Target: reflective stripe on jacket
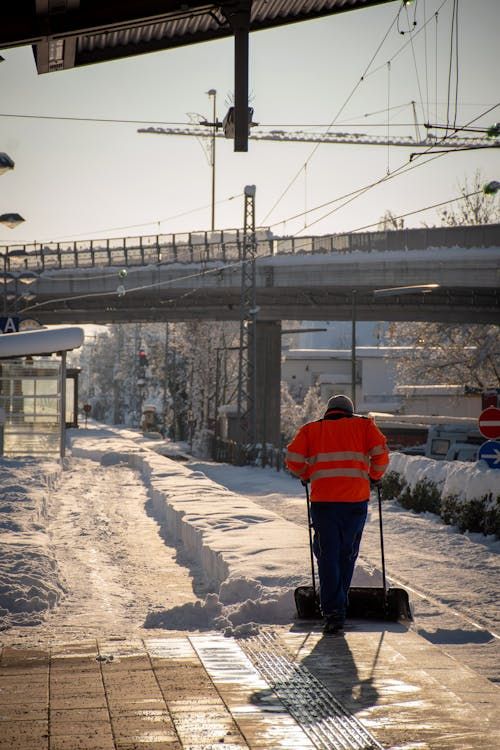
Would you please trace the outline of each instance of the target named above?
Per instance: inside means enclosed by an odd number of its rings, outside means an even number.
[[[383,476],[389,461],[389,456],[385,437],[371,419],[358,416],[348,416],[338,412],[327,412],[326,418],[305,424],[297,433],[287,448],[286,463],[289,470],[300,479],[311,481],[311,501],[322,502],[357,502],[368,499],[370,494],[370,479],[377,480]]]

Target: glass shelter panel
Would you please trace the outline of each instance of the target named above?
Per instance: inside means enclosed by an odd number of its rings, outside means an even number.
[[[28,455],[60,455],[62,410],[61,393],[61,361],[48,359],[26,360],[8,360],[0,363],[0,413],[2,417],[2,444],[0,452],[5,456]]]

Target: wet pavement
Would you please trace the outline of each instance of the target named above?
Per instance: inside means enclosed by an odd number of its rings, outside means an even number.
[[[268,628],[255,637],[236,640],[217,633],[178,634],[165,637],[84,641],[42,649],[3,647],[0,662],[0,750],[245,750],[379,749],[406,750],[495,750],[500,746],[500,692],[496,686],[402,626],[374,624],[347,632],[344,636],[323,636],[317,628]]]

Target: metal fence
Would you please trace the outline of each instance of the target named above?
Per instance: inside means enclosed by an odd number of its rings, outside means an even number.
[[[0,247],[0,253],[8,271],[25,269],[41,271],[54,269],[141,266],[176,263],[238,262],[242,257],[243,231],[238,229],[213,232],[195,232],[55,243],[13,245]],[[491,225],[427,228],[303,237],[276,237],[268,230],[256,230],[257,256],[273,256],[286,254],[414,250],[436,247],[500,247],[500,223]]]
[[[286,471],[285,460],[286,449],[280,447],[276,447],[270,444],[253,446],[226,439],[219,438],[215,438],[213,443],[212,454],[213,460],[223,463],[228,463],[239,466],[245,465],[260,466],[264,468],[268,466],[278,471],[282,470]]]

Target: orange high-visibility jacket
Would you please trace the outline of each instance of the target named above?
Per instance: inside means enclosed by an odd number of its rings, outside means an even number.
[[[357,502],[369,499],[370,491],[370,479],[377,480],[383,476],[389,461],[389,455],[384,435],[370,418],[353,415],[349,416],[342,412],[330,410],[323,419],[305,424],[297,433],[287,448],[286,463],[290,471],[300,479],[311,481],[311,501],[322,502]]]

